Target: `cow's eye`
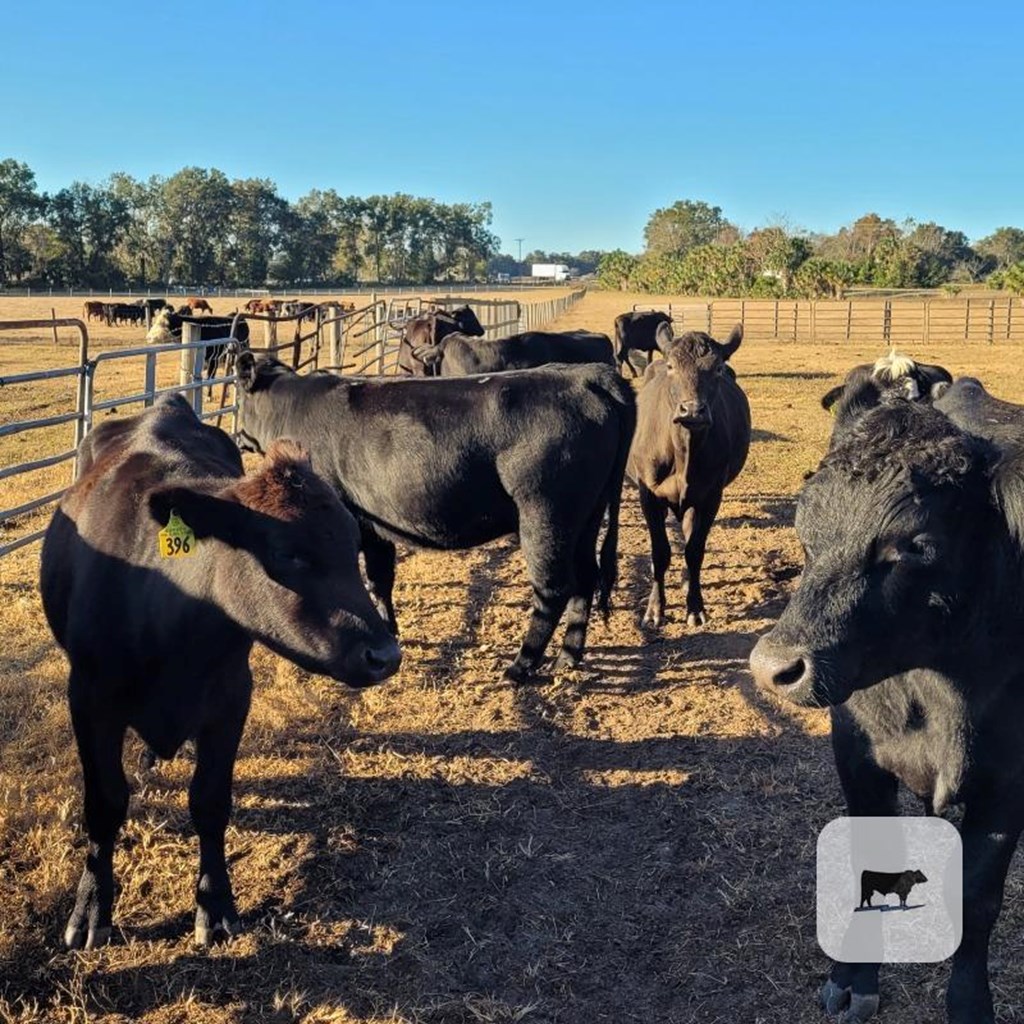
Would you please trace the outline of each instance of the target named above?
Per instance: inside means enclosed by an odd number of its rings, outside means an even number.
[[[936,560],[937,551],[934,539],[929,534],[921,533],[910,537],[888,542],[879,546],[876,555],[876,563],[890,565],[900,564],[910,566],[919,566],[930,565]]]

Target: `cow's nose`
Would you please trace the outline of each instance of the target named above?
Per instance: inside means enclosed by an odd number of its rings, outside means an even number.
[[[769,634],[761,638],[755,646],[750,657],[751,670],[758,686],[774,690],[788,699],[801,703],[807,700],[813,687],[813,662],[809,653],[774,642]]]
[[[370,685],[382,681],[396,673],[402,661],[402,655],[398,644],[393,637],[389,636],[377,641],[359,645],[353,653],[353,658],[355,673],[360,679],[354,685]]]
[[[705,404],[699,400],[688,402],[682,402],[679,404],[678,411],[679,418],[685,420],[697,420],[707,418],[707,408]]]

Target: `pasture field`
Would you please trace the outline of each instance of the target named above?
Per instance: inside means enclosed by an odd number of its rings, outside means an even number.
[[[238,905],[249,930],[208,953],[191,945],[197,847],[187,810],[190,750],[143,778],[135,775],[140,745],[131,738],[125,756],[135,793],[114,863],[119,885],[113,945],[95,953],[66,953],[59,943],[84,856],[78,766],[65,703],[65,662],[46,628],[37,593],[38,545],[0,561],[0,1022],[287,1022],[462,1024],[810,1024],[824,1019],[813,998],[828,966],[814,938],[814,854],[818,829],[843,810],[823,712],[789,708],[756,692],[745,665],[750,648],[781,610],[800,570],[800,553],[792,529],[794,497],[824,451],[831,423],[817,400],[853,364],[882,355],[878,348],[748,343],[732,360],[752,405],[755,434],[748,465],[727,493],[704,562],[709,625],[686,628],[678,543],[669,576],[669,622],[660,636],[644,635],[637,622],[650,585],[647,535],[632,486],[623,495],[620,585],[609,624],[594,623],[582,668],[516,688],[499,679],[522,639],[529,594],[519,554],[507,540],[469,552],[404,554],[395,593],[405,659],[398,677],[358,696],[256,649],[256,692],[237,767],[228,849]],[[999,1020],[1024,1021],[1024,872],[1018,852],[993,944],[992,980]],[[884,969],[882,1024],[941,1020],[946,966],[916,965]],[[961,347],[911,350],[910,354],[980,377],[998,397],[1024,402],[1024,367],[1018,350]],[[593,292],[553,327],[611,330],[613,317],[642,297]],[[0,347],[0,374],[61,361],[43,338]],[[0,413],[44,411],[52,395],[13,398],[0,387]],[[0,318],[29,315],[12,300],[0,300]]]

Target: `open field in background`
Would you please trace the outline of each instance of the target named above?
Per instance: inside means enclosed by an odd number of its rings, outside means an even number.
[[[65,704],[65,664],[45,625],[36,592],[38,545],[0,562],[0,1021],[285,1022],[483,1024],[519,1021],[567,1024],[808,1024],[822,1020],[813,996],[828,963],[814,941],[814,853],[818,829],[843,811],[823,714],[775,704],[754,690],[745,661],[756,637],[778,615],[799,571],[800,554],[791,528],[794,496],[823,451],[832,422],[817,400],[852,364],[881,355],[881,347],[747,343],[732,360],[752,405],[755,433],[749,462],[725,498],[704,566],[710,625],[696,631],[685,627],[679,546],[670,571],[669,623],[659,637],[645,636],[636,623],[649,587],[647,535],[632,487],[624,492],[620,586],[608,626],[595,623],[582,669],[516,689],[499,679],[520,642],[529,596],[519,553],[507,541],[466,553],[412,553],[400,558],[395,598],[406,661],[398,678],[357,696],[256,650],[256,698],[236,768],[236,807],[227,841],[238,903],[249,931],[209,954],[191,947],[196,844],[187,812],[188,750],[134,786],[130,816],[115,862],[120,889],[113,947],[95,953],[64,953],[58,945],[83,860],[79,772]],[[1017,854],[993,948],[993,986],[1000,1020],[1024,1021],[1024,870]],[[999,398],[1024,402],[1024,365],[1015,346],[907,347],[911,354],[981,378]],[[882,1024],[941,1020],[946,967],[923,965],[884,970]],[[553,326],[610,331],[615,314],[647,298],[595,292]],[[0,374],[41,364],[52,343],[0,344]],[[0,419],[11,419],[11,396],[0,387]],[[41,393],[25,401],[40,415],[50,398]],[[133,770],[140,747],[132,740],[125,761]]]

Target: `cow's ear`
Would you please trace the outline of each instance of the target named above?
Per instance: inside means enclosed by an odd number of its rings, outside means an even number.
[[[1024,451],[1009,449],[992,458],[990,474],[994,499],[1005,520],[1008,529],[1018,548],[1024,550]]]
[[[674,338],[671,321],[663,321],[657,325],[655,336],[655,342],[659,351],[666,354]]]
[[[238,384],[245,392],[252,392],[256,378],[256,359],[251,351],[243,350],[237,354],[236,371]]]
[[[719,348],[722,358],[727,361],[739,348],[743,339],[743,326],[741,322],[735,326],[724,344],[719,344]]]
[[[824,410],[832,412],[833,408],[843,395],[845,388],[845,384],[841,384],[830,389],[821,397],[821,405]]]
[[[148,503],[150,514],[158,530],[167,526],[173,513],[192,531],[197,539],[213,537],[232,544],[237,531],[239,506],[236,502],[190,488],[176,485],[172,485],[155,489],[149,494]]]

